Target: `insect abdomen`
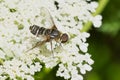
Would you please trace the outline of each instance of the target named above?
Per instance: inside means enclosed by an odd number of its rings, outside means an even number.
[[[32,25],[34,26],[30,26],[30,30],[33,35],[38,35],[36,36],[41,35],[49,35],[49,34],[51,30],[49,29],[43,28],[45,27],[40,27],[36,25]]]

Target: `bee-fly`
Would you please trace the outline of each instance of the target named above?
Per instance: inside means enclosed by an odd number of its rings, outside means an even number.
[[[68,35],[65,33],[62,34],[61,32],[56,29],[58,28],[54,28],[55,26],[51,29],[47,29],[43,27],[40,27],[36,25],[32,25],[34,26],[30,26],[30,28],[29,28],[32,34],[37,36],[42,35],[47,37],[46,41],[48,42],[52,40],[53,39],[57,41],[60,40],[62,44],[63,43],[64,43],[68,41]]]
[[[41,35],[46,37],[46,39],[37,43],[36,44],[33,48],[30,49],[30,50],[36,47],[45,43],[46,42],[50,42],[51,44],[51,51],[52,49],[52,42],[53,38],[56,42],[60,41],[60,43],[64,43],[68,41],[69,38],[67,34],[66,33],[62,33],[59,31],[54,23],[53,18],[52,19],[51,14],[50,16],[51,20],[53,24],[53,27],[49,28],[49,29],[35,25],[30,26],[30,28],[29,29],[32,34],[37,36],[38,38],[40,34]]]

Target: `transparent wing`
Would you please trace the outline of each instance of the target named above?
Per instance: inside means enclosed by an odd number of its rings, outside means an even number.
[[[55,25],[52,15],[50,14],[50,11],[47,8],[43,7],[40,9],[40,15],[42,16],[41,18],[42,18],[42,24],[46,25],[44,27],[48,29],[51,29],[51,28],[56,28]],[[44,44],[45,42],[47,42],[48,38],[46,38],[46,36],[43,36],[43,35],[39,35],[39,37],[42,37],[43,38],[44,37],[44,39],[42,41],[37,42],[33,47],[26,51],[26,52],[29,52],[31,50],[37,47],[42,45],[42,44]],[[52,48],[52,46],[51,47]],[[53,50],[51,49],[51,50]],[[52,42],[51,42],[52,43]],[[51,44],[52,45],[52,44]]]
[[[52,16],[50,12],[47,8],[43,7],[41,7],[40,11],[40,15],[43,17],[42,22],[44,25],[45,23],[45,27],[48,28],[53,28],[51,27],[55,26],[55,24]]]

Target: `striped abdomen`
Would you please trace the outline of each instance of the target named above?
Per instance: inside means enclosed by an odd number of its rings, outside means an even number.
[[[36,26],[38,25],[32,25],[34,26],[30,26],[30,28],[29,28],[32,34],[37,36],[42,35],[49,35],[51,31],[50,29],[45,29],[47,28]]]

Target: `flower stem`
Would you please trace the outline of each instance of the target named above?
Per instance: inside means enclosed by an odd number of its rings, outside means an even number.
[[[109,1],[110,0],[99,0],[99,4],[98,8],[97,8],[95,13],[93,13],[93,16],[95,16],[101,13],[104,9]],[[91,22],[87,22],[84,26],[82,30],[81,31],[81,32],[85,32],[91,29],[92,23]]]

